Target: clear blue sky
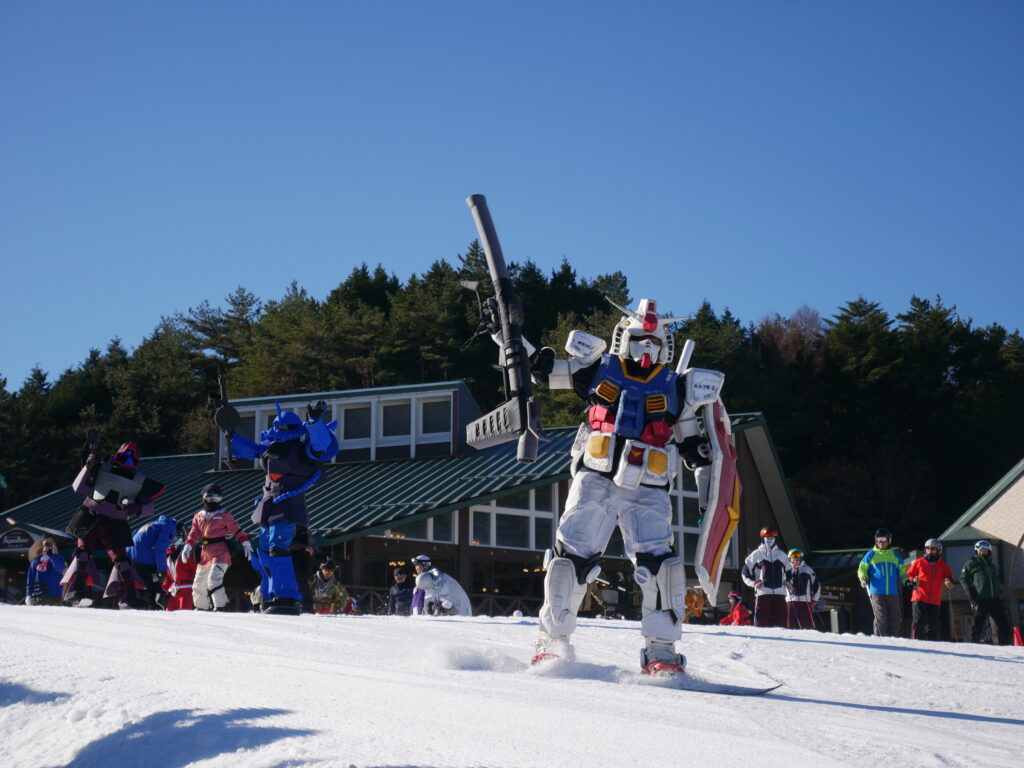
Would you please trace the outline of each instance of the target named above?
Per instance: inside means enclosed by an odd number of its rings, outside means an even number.
[[[91,0],[77,3],[0,2],[0,375],[16,390],[36,363],[55,378],[116,335],[132,348],[165,316],[209,300],[216,304],[241,283],[265,300],[280,298],[293,278],[321,299],[363,261],[405,278],[464,251],[476,234],[464,199],[473,192],[487,194],[508,261],[531,259],[549,271],[568,258],[582,277],[624,269],[634,297],[659,298],[663,309],[686,315],[704,299],[748,322],[810,304],[826,316],[861,293],[893,314],[905,310],[911,295],[942,298],[977,323],[1024,329],[1024,3],[1012,1],[587,1],[177,2]]]

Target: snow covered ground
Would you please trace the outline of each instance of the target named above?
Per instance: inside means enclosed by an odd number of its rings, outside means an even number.
[[[293,768],[298,766],[589,768],[612,766],[823,766],[1021,766],[1024,749],[1024,649],[746,628],[684,627],[684,646],[693,672],[753,684],[779,679],[786,685],[763,697],[741,698],[678,690],[642,680],[637,672],[639,634],[634,622],[583,620],[577,638],[579,661],[541,673],[526,666],[537,621],[512,618],[287,617],[233,614],[130,612],[2,605],[0,609],[0,767],[92,766]]]

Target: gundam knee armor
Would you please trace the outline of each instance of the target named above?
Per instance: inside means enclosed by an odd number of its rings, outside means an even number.
[[[542,632],[548,635],[566,637],[575,631],[577,614],[589,584],[596,578],[600,571],[598,563],[600,553],[588,558],[562,553],[561,548],[556,546],[556,550],[548,550],[545,555],[545,567],[547,571],[545,579],[545,589],[546,601],[540,612],[540,627]]]
[[[645,643],[641,658],[641,666],[646,669],[653,662],[663,662],[683,668],[686,658],[675,652],[674,645],[681,637],[681,618],[685,616],[686,579],[684,566],[681,558],[668,554],[659,556],[641,553],[637,557],[635,579],[641,588],[643,598],[641,630]]]

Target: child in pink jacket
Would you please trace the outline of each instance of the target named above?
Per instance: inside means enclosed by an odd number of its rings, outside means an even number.
[[[203,509],[196,513],[181,554],[183,560],[189,560],[196,548],[200,548],[197,554],[198,566],[193,584],[193,597],[194,607],[199,610],[223,610],[229,600],[223,588],[224,575],[231,563],[230,550],[225,540],[231,535],[242,544],[246,557],[251,560],[252,548],[247,535],[242,531],[229,511],[221,506],[223,498],[222,490],[215,483],[203,487],[202,498]]]

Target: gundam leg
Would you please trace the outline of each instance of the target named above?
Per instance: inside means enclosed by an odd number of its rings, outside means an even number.
[[[290,550],[290,546],[295,530],[295,524],[277,522],[266,528],[261,528],[260,537],[261,560],[264,568],[268,573],[267,592],[263,593],[265,600],[273,596],[268,607],[265,603],[264,611],[269,612],[292,613],[292,608],[296,614],[301,601],[301,594],[298,587]]]
[[[610,489],[615,487],[611,481],[599,474],[584,470],[577,473],[572,482],[557,535],[555,548],[546,554],[545,601],[540,613],[540,634],[535,645],[534,662],[560,657],[572,660],[575,655],[568,639],[576,629],[577,615],[589,585],[600,572],[599,560],[615,527],[615,514],[608,504]]]

